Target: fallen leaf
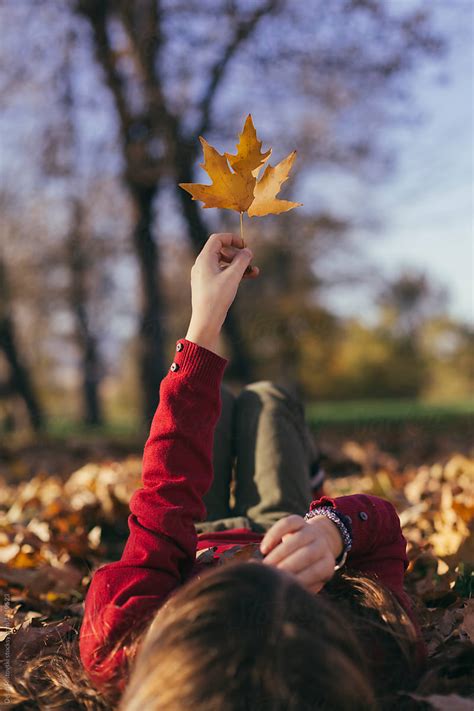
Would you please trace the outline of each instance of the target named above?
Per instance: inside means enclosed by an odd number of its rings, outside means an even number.
[[[469,599],[464,610],[464,614],[463,621],[461,624],[461,629],[469,638],[471,642],[474,642],[474,599]]]
[[[218,547],[214,546],[198,551],[196,554],[196,559],[199,563],[204,564],[213,564],[217,561],[214,555],[217,548]]]
[[[0,548],[0,563],[8,563],[20,552],[20,547],[17,543],[13,543]]]
[[[235,545],[220,554],[218,564],[221,565],[232,559],[237,559],[241,562],[252,560],[262,560],[263,558],[259,548],[259,544],[249,543],[250,544]]]
[[[65,594],[70,592],[80,584],[82,577],[82,573],[72,566],[55,567],[47,565],[41,566],[35,569],[21,568],[9,568],[4,564],[0,564],[0,574],[2,579],[6,580],[9,584],[23,588],[27,588],[31,592],[38,595],[55,593],[58,594]]]
[[[0,565],[0,595],[5,601],[0,629],[0,668],[7,649],[17,674],[22,670],[19,661],[43,652],[55,652],[63,643],[76,638],[83,612],[82,600],[93,572],[99,565],[120,558],[128,532],[127,519],[129,498],[140,484],[141,457],[123,457],[119,460],[95,461],[92,454],[89,460],[75,462],[68,479],[40,474],[28,464],[29,479],[3,485],[0,477],[0,557],[6,565]],[[446,461],[416,467],[382,450],[376,442],[347,442],[326,451],[324,467],[330,474],[325,485],[327,496],[337,496],[360,492],[382,495],[393,503],[399,512],[408,544],[409,567],[405,579],[407,590],[412,598],[429,654],[426,671],[414,692],[422,701],[412,701],[420,708],[446,708],[465,711],[467,702],[472,706],[473,683],[474,653],[473,637],[474,523],[471,519],[473,463],[466,457],[454,454]],[[258,544],[231,547],[220,563],[253,560],[258,554]],[[199,563],[218,563],[214,550],[210,548],[195,555]],[[258,163],[258,152],[262,156],[260,170],[266,167],[260,145],[252,160]],[[331,476],[335,472],[344,476]]]

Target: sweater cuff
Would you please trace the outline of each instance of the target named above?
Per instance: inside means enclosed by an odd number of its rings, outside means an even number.
[[[318,507],[329,507],[336,508],[336,503],[334,499],[330,497],[326,496],[322,496],[322,497],[318,499],[311,502],[310,506],[309,511],[311,511]]]
[[[175,358],[170,368],[170,374],[190,376],[209,386],[219,385],[222,379],[224,371],[227,365],[228,361],[215,353],[205,348],[183,338],[177,341]]]

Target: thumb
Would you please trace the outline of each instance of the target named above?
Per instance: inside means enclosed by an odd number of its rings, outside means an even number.
[[[249,248],[244,248],[239,250],[226,271],[236,276],[238,275],[241,278],[244,274],[253,257],[253,254]]]

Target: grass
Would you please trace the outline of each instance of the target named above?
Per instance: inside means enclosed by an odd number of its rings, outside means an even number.
[[[474,401],[464,401],[441,404],[429,403],[412,400],[401,400],[384,399],[380,400],[369,400],[311,403],[306,408],[307,420],[311,426],[328,426],[335,425],[392,424],[417,423],[429,426],[442,425],[461,420],[474,422]]]
[[[71,419],[50,418],[47,423],[47,435],[54,439],[66,439],[76,437],[80,439],[84,438],[89,440],[100,439],[132,439],[141,435],[143,431],[138,422],[132,419],[110,420],[99,426],[91,426],[76,422]]]
[[[306,418],[310,427],[319,429],[323,427],[347,427],[351,430],[369,425],[377,429],[386,426],[401,426],[415,423],[428,428],[460,423],[465,428],[470,426],[474,428],[474,401],[463,401],[441,404],[429,403],[412,400],[381,399],[374,400],[334,401],[311,403],[306,406]],[[48,440],[53,443],[65,443],[78,442],[91,443],[103,441],[135,447],[146,438],[147,430],[133,417],[124,417],[120,420],[116,417],[99,427],[92,427],[76,422],[70,418],[50,418],[45,432],[37,438],[41,441]],[[8,436],[9,442],[21,444],[25,440],[31,440],[31,432]]]

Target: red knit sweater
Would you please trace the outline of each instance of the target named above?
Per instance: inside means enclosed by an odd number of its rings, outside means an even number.
[[[215,560],[233,545],[261,541],[262,535],[243,529],[196,535],[194,523],[205,519],[206,511],[202,499],[212,482],[212,451],[214,431],[221,410],[220,387],[227,360],[182,338],[178,343],[174,366],[161,383],[159,404],[144,451],[142,481],[143,486],[133,494],[130,502],[129,535],[120,561],[104,565],[95,572],[85,602],[85,613],[80,635],[80,653],[83,664],[96,688],[112,682],[122,687],[124,655],[123,647],[111,655],[113,645],[152,616],[171,593],[202,569],[203,563],[196,562],[196,551],[216,545]],[[404,571],[407,565],[406,544],[395,509],[389,502],[370,495],[353,495],[324,500],[352,518],[353,545],[346,564],[364,573],[374,574],[392,591],[412,617],[410,602],[403,588]],[[313,501],[310,508],[315,507],[320,501]]]

